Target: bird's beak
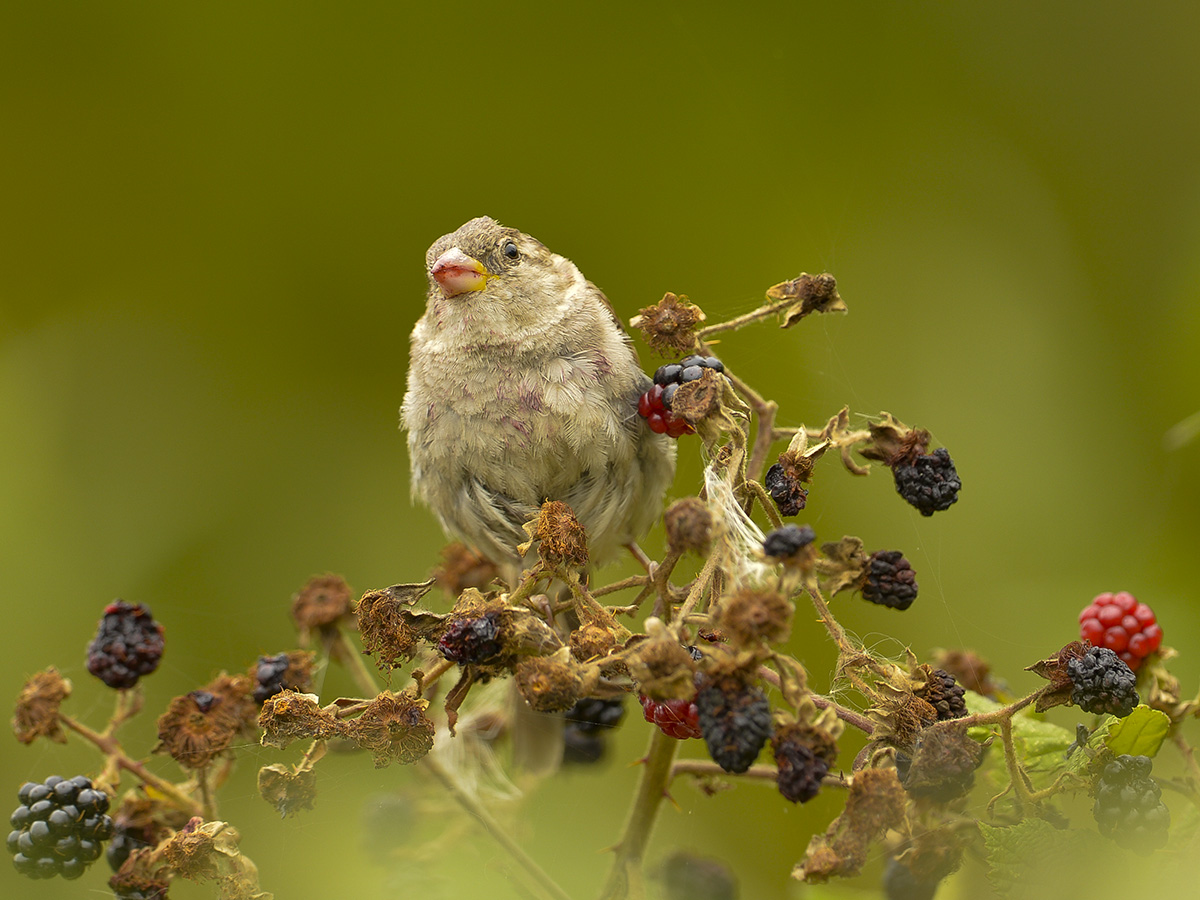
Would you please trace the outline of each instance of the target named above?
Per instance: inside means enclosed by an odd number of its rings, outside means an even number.
[[[432,266],[430,273],[439,286],[445,298],[450,298],[464,293],[484,290],[489,274],[484,266],[477,260],[467,255],[457,248],[452,248],[441,255]]]

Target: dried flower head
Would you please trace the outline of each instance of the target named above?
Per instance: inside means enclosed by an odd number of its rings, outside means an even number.
[[[262,745],[283,748],[297,740],[306,739],[328,739],[344,735],[347,726],[345,722],[332,712],[320,707],[314,695],[298,693],[286,689],[266,700],[258,717],[258,725],[264,732],[261,741]]]
[[[163,878],[150,877],[137,872],[126,872],[124,868],[109,879],[108,886],[113,892],[116,897],[140,897],[144,900],[168,900],[169,882]]]
[[[454,598],[467,588],[474,588],[483,591],[490,587],[499,574],[499,569],[495,564],[461,542],[454,542],[441,549],[441,563],[433,571],[433,582]]]
[[[157,721],[159,743],[152,752],[166,752],[184,768],[197,769],[207,766],[214,758],[228,750],[242,726],[242,719],[238,712],[236,701],[228,702],[224,696],[201,689],[174,698]]]
[[[710,368],[703,368],[700,378],[682,384],[675,392],[671,401],[671,411],[673,415],[694,426],[718,412],[721,408],[723,396],[728,386],[728,380],[724,375]]]
[[[846,312],[847,308],[836,289],[836,280],[830,273],[811,275],[802,272],[797,278],[773,286],[767,290],[767,298],[772,301],[794,300],[795,302],[781,310],[782,328],[789,327],[812,313]]]
[[[66,743],[66,737],[57,718],[61,703],[71,692],[71,683],[62,677],[55,667],[50,667],[26,680],[18,697],[12,725],[17,740],[24,744],[29,744],[39,737],[45,737],[57,743]]]
[[[705,554],[709,551],[713,537],[713,516],[707,504],[698,497],[691,496],[679,500],[671,504],[664,514],[664,524],[669,548],[677,553],[690,552]]]
[[[974,783],[974,772],[982,760],[984,748],[980,744],[968,737],[966,725],[952,723],[941,727],[925,729],[915,742],[910,764],[901,766],[901,756],[897,757],[898,769],[904,768],[901,772],[905,789],[912,795],[944,804],[966,794]]]
[[[677,295],[668,291],[657,304],[642,309],[630,322],[631,326],[638,328],[649,346],[661,356],[683,356],[697,347],[696,328],[706,317],[700,308],[688,302],[686,295]]]
[[[696,663],[689,651],[656,619],[649,619],[646,624],[649,636],[632,645],[626,661],[634,680],[638,683],[640,692],[655,700],[668,700],[672,699],[689,700],[695,696],[695,681]]]
[[[561,501],[548,501],[543,503],[535,522],[524,526],[530,537],[537,540],[539,556],[551,568],[584,568],[589,560],[585,529],[569,506]]]
[[[530,707],[539,712],[562,712],[571,708],[584,692],[584,680],[577,665],[570,660],[568,652],[565,648],[553,656],[528,658],[518,664],[515,673],[517,688]]]
[[[301,810],[312,809],[316,795],[316,774],[311,768],[300,768],[274,764],[259,768],[257,783],[260,796],[274,807],[285,818]]]
[[[365,593],[355,608],[357,623],[365,653],[375,656],[377,666],[382,671],[387,672],[415,656],[419,648],[419,634],[409,623],[406,615],[412,606],[426,595],[432,586],[431,582],[397,585]]]
[[[425,712],[429,702],[408,691],[397,694],[385,690],[373,700],[360,716],[351,722],[347,731],[348,737],[361,747],[372,752],[376,768],[383,768],[394,762],[411,764],[424,757],[433,746],[435,727]]]
[[[616,641],[609,630],[596,623],[588,623],[572,631],[570,638],[570,650],[573,657],[581,663],[602,659],[608,656],[616,647]]]
[[[752,647],[764,642],[775,644],[786,642],[790,634],[795,607],[787,597],[777,591],[751,588],[743,588],[724,599],[720,608],[719,626],[731,642],[742,647]]]
[[[940,649],[933,653],[933,666],[950,673],[963,688],[985,696],[993,696],[997,693],[998,687],[992,678],[990,664],[972,650],[955,649],[951,650]]]
[[[344,579],[337,575],[327,574],[312,577],[298,593],[293,596],[291,610],[292,616],[298,630],[305,632],[331,625],[350,613],[352,594],[351,589]]]
[[[222,897],[231,900],[254,900],[265,897],[259,885],[257,869],[251,861],[242,855],[239,848],[240,834],[237,829],[227,823],[219,821],[204,822],[197,817],[162,845],[163,859],[176,873],[189,880],[202,881],[212,879],[220,879]]]

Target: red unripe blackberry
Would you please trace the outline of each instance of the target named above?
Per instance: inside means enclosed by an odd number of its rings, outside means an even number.
[[[88,646],[87,670],[112,688],[123,689],[133,688],[140,677],[152,673],[158,666],[164,647],[162,626],[154,620],[149,609],[141,604],[131,604],[119,599],[106,607],[95,637]]]
[[[684,420],[673,415],[664,399],[664,386],[656,384],[638,398],[638,412],[647,422],[652,431],[677,438],[685,434],[694,433],[694,428]]]
[[[668,700],[655,700],[645,695],[640,694],[639,699],[641,703],[645,720],[655,725],[668,736],[678,739],[698,738],[702,736],[699,724],[699,714],[695,699],[689,700],[672,699]]]
[[[1135,672],[1145,658],[1158,650],[1164,635],[1152,609],[1128,592],[1100,593],[1079,615],[1081,637],[1094,645],[1112,650]]]

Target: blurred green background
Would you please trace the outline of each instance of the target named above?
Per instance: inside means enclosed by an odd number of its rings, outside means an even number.
[[[527,231],[577,262],[626,318],[670,290],[687,294],[716,321],[755,307],[767,286],[804,272],[832,271],[851,314],[734,334],[720,348],[727,363],[781,404],[784,424],[821,423],[844,403],[860,414],[888,409],[950,448],[966,485],[958,506],[927,521],[897,499],[887,474],[853,480],[831,464],[819,469],[805,520],[826,540],[857,533],[873,548],[902,548],[918,570],[922,598],[903,616],[840,596],[835,607],[855,634],[884,649],[974,646],[1021,692],[1036,684],[1022,668],[1074,637],[1076,612],[1098,591],[1129,589],[1156,608],[1170,644],[1191,651],[1200,621],[1194,597],[1200,446],[1183,422],[1200,411],[1199,8],[1191,4],[753,4],[668,8],[652,4],[15,4],[0,7],[0,423],[0,568],[8,638],[0,684],[13,697],[25,676],[53,663],[76,682],[70,711],[99,727],[112,701],[82,665],[102,606],[116,596],[150,605],[169,635],[163,669],[145,683],[148,708],[294,643],[286,602],[311,573],[338,571],[359,591],[426,576],[443,541],[433,517],[409,504],[405,444],[397,426],[410,330],[423,305],[425,247],[469,218],[486,214]],[[412,785],[412,773],[342,756],[323,762],[317,810],[282,822],[255,796],[254,769],[295,755],[251,747],[221,806],[276,897],[519,897],[494,846],[469,836],[421,867],[386,864],[362,839],[363,810],[380,793]],[[756,784],[708,798],[681,784],[655,835],[650,863],[681,847],[730,862],[747,898],[875,897],[880,861],[840,893],[789,882],[790,867],[839,808],[839,796],[794,808]],[[575,897],[593,897],[621,822],[647,731],[632,705],[608,764],[537,788],[514,818],[522,840]],[[85,747],[0,742],[3,787],[94,767]],[[77,884],[26,882],[0,864],[0,894],[25,897],[104,896],[102,862]],[[803,613],[793,643],[822,688],[832,653]],[[683,441],[676,496],[697,489],[698,447]],[[980,869],[969,867],[940,896],[987,896]],[[135,754],[154,743],[152,713],[122,733]],[[1085,885],[1097,874],[1094,862],[1057,865],[1060,878]],[[1122,891],[1129,858],[1114,854],[1101,880]],[[1173,667],[1191,694],[1200,668],[1188,652]],[[173,898],[209,898],[211,888],[179,884]],[[354,691],[334,670],[322,694]]]

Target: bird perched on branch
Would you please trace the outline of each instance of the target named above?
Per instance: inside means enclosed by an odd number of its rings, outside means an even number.
[[[642,536],[653,523],[675,471],[674,441],[651,431],[637,412],[637,399],[652,385],[607,298],[572,263],[528,235],[483,216],[436,240],[426,254],[429,287],[426,312],[414,327],[402,423],[407,430],[414,496],[430,507],[448,534],[462,540],[511,573],[519,571],[518,545],[529,539],[522,526],[535,517],[544,500],[567,502],[585,528],[592,562],[602,562]]]

